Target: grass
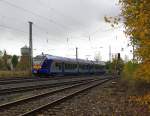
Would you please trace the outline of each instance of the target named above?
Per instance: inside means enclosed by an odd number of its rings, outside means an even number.
[[[4,78],[7,77],[5,78],[10,77],[23,77],[30,76],[29,72],[27,71],[0,71],[0,78]]]

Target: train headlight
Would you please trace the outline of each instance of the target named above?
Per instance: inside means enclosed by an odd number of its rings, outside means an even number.
[[[42,67],[39,65],[34,65],[33,68],[38,70],[39,69]]]

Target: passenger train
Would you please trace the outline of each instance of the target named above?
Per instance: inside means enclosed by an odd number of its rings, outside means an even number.
[[[78,59],[77,60],[75,59],[68,58],[55,56],[49,55],[37,55],[33,60],[33,68],[32,73],[35,75],[72,75],[89,74],[104,74],[105,72],[105,64],[104,62],[100,63],[97,63],[93,61]]]

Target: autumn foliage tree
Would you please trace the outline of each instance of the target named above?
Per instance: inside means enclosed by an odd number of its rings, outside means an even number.
[[[135,54],[137,58],[137,61],[141,63],[140,64],[138,68],[135,73],[136,75],[135,77],[138,79],[145,80],[148,82],[150,82],[150,0],[120,0],[120,3],[122,7],[122,15],[126,30],[126,34],[130,36],[131,42],[133,44],[136,46]]]
[[[135,47],[134,55],[136,56],[136,60],[139,64],[139,65],[137,69],[134,74],[136,79],[144,80],[145,81],[150,82],[150,0],[119,0],[119,2],[121,6],[121,16],[116,17],[112,18],[113,17],[107,18],[109,17],[104,17],[105,21],[109,23],[111,23],[112,27],[117,22],[119,22],[121,18],[125,26],[125,34],[129,36],[130,37],[131,45]]]

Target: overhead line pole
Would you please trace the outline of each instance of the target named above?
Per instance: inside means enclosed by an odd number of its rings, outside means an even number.
[[[77,72],[78,74],[79,72],[79,68],[78,55],[78,47],[76,47],[76,58],[77,66],[78,68],[76,69],[78,69]]]
[[[76,46],[76,59],[78,62],[78,48]]]
[[[33,61],[33,49],[32,36],[32,25],[33,23],[29,21],[29,49],[30,57],[29,55],[30,63],[30,71],[32,75],[32,71]]]
[[[109,60],[111,63],[111,45],[109,45]]]

